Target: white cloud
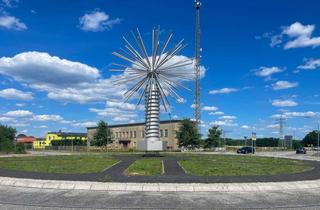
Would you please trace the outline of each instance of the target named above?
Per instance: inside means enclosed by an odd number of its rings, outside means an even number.
[[[76,102],[83,103],[100,101],[104,101],[111,97],[122,97],[126,87],[125,85],[114,86],[114,79],[122,76],[113,76],[108,79],[101,79],[98,69],[78,62],[75,62],[49,55],[48,53],[34,52],[24,52],[12,57],[4,57],[0,58],[0,73],[9,76],[22,83],[27,85],[35,90],[47,92],[50,99],[58,100],[66,102]]]
[[[220,115],[224,115],[224,112],[220,111],[216,111],[218,112],[210,112],[209,115],[215,115],[213,116]]]
[[[7,99],[11,99],[24,100],[32,100],[33,98],[32,93],[30,92],[24,92],[13,88],[10,88],[6,89],[0,90],[0,97]]]
[[[26,30],[27,28],[27,26],[17,18],[13,16],[3,15],[5,16],[0,16],[0,27],[3,27],[7,29],[11,29],[20,31],[21,30]]]
[[[10,125],[10,126],[15,127],[26,127],[30,125],[27,123],[13,123],[11,124]]]
[[[201,109],[204,111],[214,111],[218,110],[218,108],[214,106],[205,106]]]
[[[27,104],[21,103],[17,103],[16,106],[19,107],[23,107]]]
[[[110,19],[109,15],[102,11],[93,11],[82,16],[79,20],[80,24],[80,28],[85,31],[91,31],[93,32],[104,31],[104,30],[112,28],[115,24],[119,24],[121,21],[122,20],[118,18],[114,19]]]
[[[288,26],[282,27],[282,31],[280,34],[268,37],[271,38],[271,46],[278,46],[283,43],[285,43],[284,45],[284,49],[298,48],[307,47],[316,47],[320,46],[320,37],[312,37],[312,33],[313,33],[315,29],[315,25],[304,25],[299,22],[296,22]]]
[[[187,100],[183,98],[179,98],[177,101],[177,103],[181,103],[180,104],[188,102],[187,101]]]
[[[0,73],[9,76],[22,83],[38,91],[48,92],[47,93],[48,98],[65,102],[75,102],[79,103],[98,102],[121,99],[128,88],[128,84],[115,84],[115,81],[119,79],[127,76],[126,72],[122,74],[112,76],[106,79],[102,79],[98,69],[81,63],[58,58],[47,53],[35,52],[24,52],[26,53],[21,53],[11,58],[4,57],[0,58]],[[187,74],[192,73],[194,70],[191,64],[190,66],[184,68],[180,68],[180,70]],[[188,57],[183,56],[178,56],[173,59],[180,61]]]
[[[51,121],[56,122],[61,121],[64,119],[59,115],[35,115],[34,117],[33,115],[33,120],[36,121]]]
[[[234,120],[238,118],[235,116],[222,116],[218,118],[221,120]]]
[[[298,83],[297,82],[281,81],[277,81],[276,83],[272,84],[272,88],[275,90],[279,90],[293,88],[298,86]]]
[[[272,101],[272,105],[278,107],[290,107],[297,106],[298,104],[298,103],[290,99],[286,100],[281,100],[277,99]]]
[[[97,122],[87,121],[89,122],[80,122],[72,124],[75,125],[73,126],[84,128],[97,126]]]
[[[271,124],[266,126],[268,127],[266,128],[276,129],[277,128],[278,129],[279,128],[279,124]]]
[[[126,121],[127,122],[131,119],[129,117],[117,116],[116,116],[111,119],[116,122],[117,122],[121,121],[119,122],[123,122]]]
[[[306,112],[285,112],[284,115],[289,118],[298,117],[314,117],[318,114],[317,113],[310,111]]]
[[[222,121],[218,120],[218,121],[211,122],[210,125],[213,126],[220,126],[233,127],[238,126],[238,124],[231,121]]]
[[[316,68],[320,67],[320,59],[316,59],[310,58],[312,59],[305,59],[305,63],[301,65],[298,66],[298,69],[311,70],[318,69]]]
[[[285,119],[288,118],[292,118],[301,117],[310,118],[315,117],[320,114],[318,112],[308,111],[306,112],[285,112],[281,114],[275,114],[270,117],[273,118],[279,118],[281,117]]]
[[[5,123],[15,121],[13,118],[7,117],[0,117],[0,122],[4,122]]]
[[[57,86],[68,86],[77,84],[82,83],[94,81],[101,76],[97,69],[81,63],[71,61],[54,56],[49,55],[48,53],[40,52],[32,51],[34,52],[25,52],[18,54],[13,57],[4,57],[0,58],[0,73],[14,78],[17,81],[29,83],[33,86],[40,89],[42,87],[44,90],[48,85]],[[33,82],[36,85],[32,85]]]
[[[18,2],[18,0],[2,0],[0,5],[5,7],[9,7],[9,8],[13,7],[13,4]]]
[[[129,122],[129,121],[134,119],[138,117],[138,115],[135,111],[135,110],[126,109],[130,107],[131,106],[126,107],[122,107],[112,103],[113,107],[109,107],[107,102],[106,106],[107,107],[103,109],[91,108],[89,109],[90,111],[95,113],[100,117],[109,117],[114,121],[125,121]],[[119,104],[121,104],[120,102]]]
[[[33,116],[33,113],[27,110],[16,110],[14,111],[10,111],[5,114],[5,116],[12,117],[28,117]]]
[[[131,110],[131,111],[139,109],[141,109],[139,110],[143,109],[143,106],[137,106],[134,104],[124,102],[114,101],[107,101],[106,103],[107,107],[120,108],[118,109],[127,110]]]
[[[283,72],[283,69],[282,69],[278,67],[265,67],[263,66],[259,68],[259,70],[255,72],[255,75],[262,77],[268,77],[272,75],[273,74]]]
[[[220,89],[214,90],[209,91],[209,94],[214,94],[212,95],[219,94],[228,94],[230,93],[239,91],[239,89],[233,88],[224,88]]]

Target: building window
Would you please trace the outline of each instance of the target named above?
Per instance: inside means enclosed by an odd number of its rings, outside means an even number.
[[[144,131],[141,131],[141,137],[144,137]]]
[[[130,138],[133,138],[133,134],[131,130],[130,133]]]
[[[163,137],[163,130],[161,128],[160,133],[160,137]]]
[[[129,132],[127,130],[126,135],[126,137],[129,138]]]
[[[165,132],[164,136],[167,137],[168,137],[168,130],[166,129],[165,128]]]
[[[136,138],[136,131],[134,131],[134,132],[133,135],[134,133],[134,138]]]
[[[125,138],[125,133],[124,131],[122,137]]]

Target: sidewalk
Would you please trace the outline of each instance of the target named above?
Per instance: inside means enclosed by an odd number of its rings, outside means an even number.
[[[46,189],[73,190],[103,191],[115,191],[138,192],[256,192],[292,190],[298,190],[320,188],[320,180],[287,182],[247,183],[216,183],[208,184],[192,183],[188,184],[162,183],[120,183],[110,182],[106,183],[98,182],[65,181],[42,180],[32,179],[24,179],[4,177],[0,177],[0,186],[22,187]]]

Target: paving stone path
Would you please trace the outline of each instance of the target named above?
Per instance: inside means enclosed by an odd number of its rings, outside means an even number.
[[[268,176],[267,175],[261,176],[195,176],[185,173],[178,163],[178,161],[185,158],[169,156],[163,157],[158,157],[164,162],[164,174],[157,176],[126,176],[123,172],[135,161],[144,157],[130,156],[116,156],[113,158],[120,159],[120,162],[100,173],[80,174],[54,174],[30,172],[12,171],[13,170],[0,169],[0,176],[8,177],[53,180],[85,181],[112,182],[117,182],[128,183],[132,182],[137,183],[230,183],[269,182],[297,181],[310,180],[315,180],[320,179],[320,162],[312,161],[306,161],[306,163],[311,163],[314,167],[314,169],[310,171],[294,174],[288,174]]]

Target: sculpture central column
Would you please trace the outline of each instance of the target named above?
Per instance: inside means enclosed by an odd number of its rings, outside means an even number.
[[[148,89],[150,90],[147,94],[146,92],[145,101],[146,99],[145,108],[145,140],[148,141],[160,141],[160,134],[159,136],[160,130],[159,126],[160,117],[159,115],[160,111],[159,90],[155,83],[152,83],[150,88],[149,86]]]
[[[146,88],[145,99],[145,135],[144,139],[138,142],[138,149],[142,151],[149,152],[157,152],[162,151],[166,149],[166,142],[163,142],[160,138],[160,96],[159,89],[156,84],[155,82],[151,82]]]

